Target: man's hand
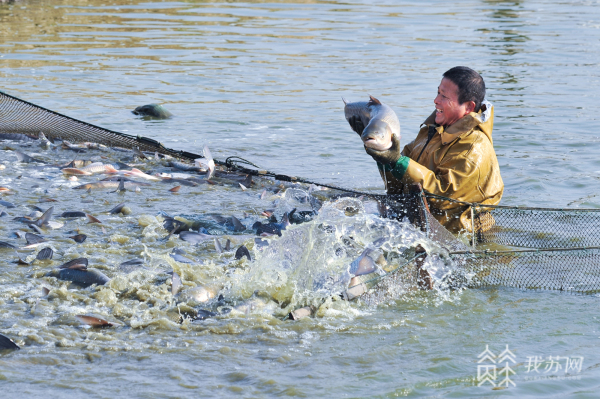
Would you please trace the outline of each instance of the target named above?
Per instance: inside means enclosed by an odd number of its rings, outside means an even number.
[[[395,165],[400,158],[401,154],[400,147],[400,141],[394,133],[392,136],[392,145],[389,149],[380,151],[371,148],[365,147],[366,152],[373,157],[374,160],[383,165]]]
[[[348,119],[348,122],[353,130],[360,136],[362,134],[365,127],[363,124],[360,116],[353,116]]]

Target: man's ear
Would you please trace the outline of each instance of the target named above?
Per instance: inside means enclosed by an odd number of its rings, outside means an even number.
[[[473,101],[469,101],[467,102],[466,103],[466,107],[465,109],[467,114],[474,112],[475,108],[475,103]]]

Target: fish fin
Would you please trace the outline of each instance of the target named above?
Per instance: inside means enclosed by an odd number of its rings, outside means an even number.
[[[48,222],[51,218],[54,208],[54,206],[52,206],[35,222],[33,224],[39,227],[43,226],[43,225],[48,223]]]
[[[3,349],[17,350],[21,348],[20,347],[7,337],[1,334],[0,335],[0,350]]]
[[[235,259],[238,260],[245,256],[246,256],[249,261],[251,261],[252,260],[248,249],[243,245],[237,249],[237,250],[235,254]]]
[[[214,240],[215,246],[216,251],[220,254],[223,253],[223,249],[218,239],[219,238],[215,238]]]
[[[206,159],[206,162],[208,169],[206,180],[208,180],[213,176],[215,169],[215,165],[214,160],[207,145],[205,145],[204,148],[204,155]]]
[[[69,269],[74,270],[87,271],[87,266],[83,264],[79,263],[75,264],[74,264],[67,266],[69,267],[61,267],[61,269]]]
[[[89,221],[88,223],[97,223],[101,224],[102,222],[97,218],[89,214],[86,214],[87,217]]]
[[[17,264],[22,265],[29,265],[31,264],[23,260],[19,257],[18,258]]]
[[[377,267],[374,261],[370,256],[367,255],[361,258],[358,263],[358,267],[355,273],[354,272],[355,276],[358,276],[371,273],[375,271]]]
[[[139,148],[140,147],[135,147],[133,151],[134,152],[134,156],[136,156],[142,159],[147,159],[147,157],[142,152]]]
[[[238,232],[245,231],[246,229],[246,228],[235,216],[231,216],[231,220],[234,227],[234,231]]]
[[[343,97],[341,97],[343,102],[344,102],[345,105],[348,104],[347,100]]]
[[[112,208],[109,212],[109,214],[117,214],[121,212],[125,204],[125,202],[123,202]]]
[[[376,98],[370,95],[369,94],[370,100],[368,103],[368,105],[382,105],[382,103]]]
[[[105,173],[117,173],[120,172],[111,165],[105,165]]]
[[[287,212],[282,216],[281,223],[284,228],[290,225],[289,216]]]
[[[205,145],[204,148],[204,157],[205,157],[207,161],[213,160],[213,158],[209,149],[207,145]]]
[[[231,243],[230,239],[227,239],[225,247],[226,252],[227,251],[231,250]]]
[[[113,192],[121,192],[126,191],[125,186],[125,180],[123,179],[119,179],[120,182],[118,188]],[[135,187],[138,188],[140,187]]]
[[[174,271],[173,270],[172,281],[172,295],[174,295],[174,296],[179,292],[182,287],[182,282],[180,276]]]
[[[140,170],[136,168],[133,168],[132,167],[131,172],[136,173],[145,173]]]

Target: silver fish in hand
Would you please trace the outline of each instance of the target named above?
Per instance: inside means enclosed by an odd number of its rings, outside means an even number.
[[[370,95],[370,100],[367,102],[347,102],[343,99],[345,105],[344,109],[345,117],[354,131],[360,135],[365,147],[381,151],[389,149],[392,145],[392,135],[395,135],[400,141],[400,124],[397,116],[391,108]]]

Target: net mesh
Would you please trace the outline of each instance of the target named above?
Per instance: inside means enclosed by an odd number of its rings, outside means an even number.
[[[539,289],[564,291],[573,293],[592,294],[600,292],[600,249],[596,248],[592,249],[574,248],[570,249],[559,248],[541,252],[537,251],[520,252],[516,251],[480,252],[450,254],[453,260],[466,280],[467,285],[471,287],[499,286],[526,289]]]
[[[581,293],[597,293],[600,289],[600,209],[557,209],[473,205],[473,223],[469,247],[449,232],[428,212],[427,203],[421,196],[412,195],[409,200],[384,195],[387,208],[402,211],[390,217],[408,217],[434,240],[446,249],[457,271],[454,278],[465,278],[467,285],[475,287],[492,286],[503,286],[530,289],[550,289]],[[76,143],[91,142],[118,147],[159,153],[190,161],[202,155],[166,148],[159,141],[139,136],[133,136],[103,128],[66,116],[9,95],[0,91],[0,134],[20,134],[38,137],[40,132],[50,139],[60,139]],[[231,162],[214,161],[218,164],[225,165],[255,175],[268,175],[280,180],[313,183],[303,179],[243,168]],[[364,193],[323,185],[359,195]],[[453,200],[428,194],[430,198]],[[520,250],[514,248],[535,248],[531,250]]]
[[[476,234],[475,240],[479,244],[494,243],[507,246],[530,248],[583,247],[600,246],[600,209],[550,209],[511,207],[495,207],[481,206],[474,207]]]
[[[492,206],[473,204],[473,222],[470,240],[472,247],[468,250],[455,250],[449,254],[461,276],[466,277],[465,283],[470,287],[500,286],[527,289],[540,289],[564,291],[573,293],[594,294],[600,292],[600,209],[565,209]]]
[[[51,140],[58,139],[65,140],[76,143],[91,142],[102,144],[107,146],[131,149],[138,148],[142,151],[155,152],[186,160],[193,160],[203,156],[186,152],[173,150],[165,147],[158,141],[145,137],[129,135],[96,126],[58,113],[1,92],[0,93],[0,133],[7,134],[20,134],[38,137],[40,131]]]

